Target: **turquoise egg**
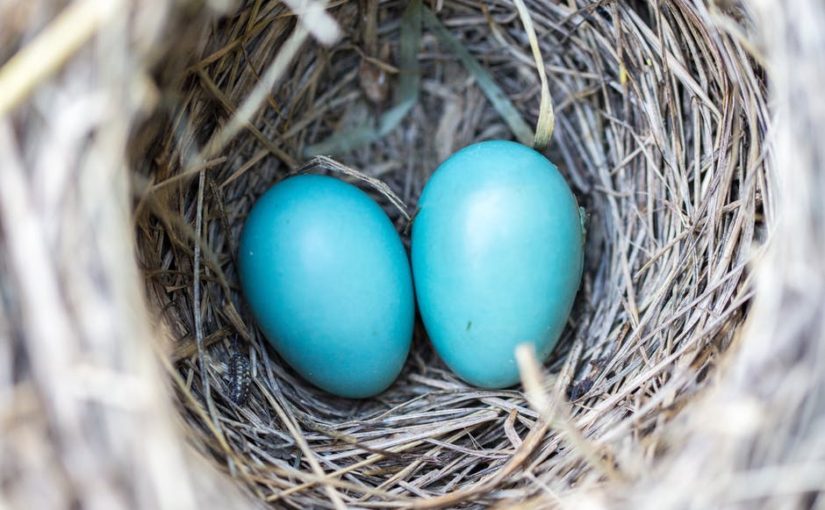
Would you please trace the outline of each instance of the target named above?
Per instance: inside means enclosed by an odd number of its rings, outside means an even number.
[[[438,354],[457,375],[469,383],[486,388],[505,388],[520,381],[514,354],[517,345],[530,342],[543,362],[551,353],[567,321],[580,283],[583,265],[583,235],[578,205],[569,187],[555,166],[538,152],[520,144],[507,141],[488,141],[469,146],[457,152],[439,166],[423,190],[412,231],[412,266],[420,313],[429,336]]]
[[[362,398],[378,394],[389,386],[401,371],[410,347],[414,322],[414,296],[409,264],[405,249],[392,223],[380,206],[360,189],[335,178],[317,175],[301,175],[288,178],[272,187],[257,201],[246,220],[239,246],[239,273],[244,296],[261,330],[283,359],[307,380],[332,394],[352,398]]]

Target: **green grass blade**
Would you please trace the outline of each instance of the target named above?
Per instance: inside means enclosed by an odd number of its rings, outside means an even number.
[[[307,157],[322,155],[336,155],[345,153],[379,139],[395,129],[418,101],[420,78],[420,66],[418,60],[418,51],[420,47],[422,7],[421,0],[411,0],[402,17],[400,29],[400,47],[399,56],[400,66],[399,82],[395,96],[395,105],[379,117],[377,124],[372,121],[365,125],[333,134],[325,140],[306,148],[304,152]]]
[[[470,53],[462,43],[451,34],[430,9],[424,7],[422,10],[423,20],[436,36],[441,44],[447,47],[458,56],[464,66],[475,79],[479,87],[502,117],[519,142],[528,146],[533,145],[534,135],[532,130],[501,88],[495,82],[493,78]]]

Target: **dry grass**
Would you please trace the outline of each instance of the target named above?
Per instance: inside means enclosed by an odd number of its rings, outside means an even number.
[[[97,53],[81,54],[10,117],[0,121],[0,274],[12,277],[0,281],[0,349],[0,399],[0,481],[12,506],[42,500],[50,506],[178,508],[266,502],[276,506],[319,508],[510,506],[532,508],[581,505],[695,507],[781,502],[793,508],[799,494],[816,499],[821,447],[821,355],[815,320],[822,293],[804,275],[821,273],[821,230],[814,193],[818,145],[805,134],[822,122],[819,110],[792,102],[796,94],[813,101],[812,91],[788,81],[788,55],[800,49],[795,62],[815,80],[819,39],[783,46],[798,23],[824,15],[804,0],[793,10],[759,5],[763,27],[776,16],[780,27],[755,37],[751,14],[738,4],[722,7],[689,0],[618,2],[524,2],[537,35],[532,49],[514,2],[443,0],[432,5],[438,19],[490,75],[527,126],[538,122],[543,87],[533,56],[541,54],[555,106],[555,130],[547,153],[564,171],[589,214],[586,275],[569,328],[545,368],[522,352],[523,389],[480,391],[458,381],[433,353],[420,327],[402,377],[382,396],[364,401],[337,400],[304,383],[278,358],[251,322],[236,285],[235,254],[241,225],[256,196],[293,171],[336,172],[370,190],[404,233],[421,189],[435,166],[451,152],[477,140],[515,136],[464,65],[425,22],[418,54],[417,100],[395,129],[380,138],[327,159],[306,160],[307,147],[365,125],[411,96],[394,97],[405,74],[401,28],[406,1],[332,1],[326,15],[294,3],[252,1],[215,20],[183,4],[157,13],[139,4],[116,12],[94,41]],[[769,271],[753,286],[748,270],[776,219],[776,189],[801,200],[771,260],[800,261],[793,269]],[[775,126],[768,112],[765,77],[756,61],[775,63],[778,104],[790,117]],[[749,499],[740,493],[757,481],[776,489],[787,460],[801,474],[794,491],[764,490]],[[26,29],[2,42],[17,48],[49,17],[36,9],[14,15]],[[188,457],[178,425],[193,448],[242,488],[243,497]],[[163,361],[181,420],[169,409],[152,359]],[[782,332],[795,357],[770,349],[770,336]],[[774,167],[795,169],[795,182],[778,189]],[[66,98],[91,101],[83,116],[66,107]],[[39,500],[35,480],[55,481]],[[773,359],[779,360],[770,380],[758,376]],[[743,336],[741,327],[752,310],[761,310]],[[765,40],[778,45],[777,54],[761,54]],[[769,129],[778,131],[776,153],[767,140]],[[250,366],[248,396],[241,375]],[[154,102],[152,118],[137,122]],[[756,291],[762,305],[748,308]],[[142,275],[131,263],[133,246]],[[717,369],[723,358],[733,369]]]
[[[549,366],[551,375],[567,365],[570,377],[552,397],[563,402],[566,391],[575,395],[553,424],[549,427],[518,391],[478,391],[459,382],[437,359],[420,331],[402,378],[381,397],[360,403],[334,399],[306,385],[278,360],[249,321],[237,290],[233,258],[240,226],[255,197],[301,162],[305,148],[339,130],[352,129],[389,106],[371,103],[363,90],[368,46],[389,46],[389,55],[372,72],[398,74],[399,25],[404,3],[384,2],[377,12],[377,44],[365,44],[364,12],[353,2],[330,9],[345,37],[331,49],[308,43],[292,60],[288,72],[241,134],[219,155],[226,158],[188,181],[162,188],[162,183],[187,167],[188,155],[246,117],[237,111],[274,54],[292,53],[286,45],[299,31],[285,7],[253,3],[212,29],[200,60],[193,63],[174,123],[159,136],[166,144],[146,178],[158,189],[145,195],[147,206],[139,219],[141,264],[149,271],[150,298],[169,327],[176,350],[205,337],[210,349],[177,360],[182,408],[196,435],[193,443],[245,483],[257,498],[296,506],[331,505],[337,501],[359,506],[452,506],[471,499],[482,505],[553,491],[639,476],[659,441],[659,428],[703,386],[702,381],[742,320],[752,290],[743,281],[760,221],[755,213],[769,197],[761,151],[766,112],[759,72],[744,59],[735,40],[707,29],[711,14],[701,7],[674,3],[660,11],[609,4],[580,10],[529,3],[551,81],[559,121],[552,153],[568,174],[591,215],[587,274],[573,322]],[[425,28],[422,38],[419,102],[397,128],[380,140],[338,156],[341,162],[386,182],[411,209],[429,174],[447,154],[473,141],[513,135],[458,62]],[[505,2],[484,6],[446,1],[438,17],[484,66],[530,124],[536,124],[541,87],[515,6]],[[227,398],[226,362],[235,355],[252,359],[252,389],[249,400],[238,406]],[[403,230],[405,223],[396,209],[388,209]],[[192,243],[192,224],[201,235],[201,244]]]

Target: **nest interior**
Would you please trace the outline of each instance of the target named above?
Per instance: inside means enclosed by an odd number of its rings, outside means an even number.
[[[456,506],[552,500],[552,496],[639,476],[651,458],[667,450],[666,426],[715,375],[714,368],[746,317],[751,293],[747,265],[772,212],[763,150],[767,121],[764,77],[739,40],[718,22],[746,23],[747,12],[694,2],[525,2],[534,23],[555,104],[556,129],[546,154],[558,164],[589,214],[585,276],[570,322],[529,402],[521,387],[496,392],[464,385],[437,358],[419,326],[409,359],[398,381],[380,397],[359,401],[336,399],[304,382],[280,360],[253,324],[239,292],[234,262],[241,226],[255,199],[276,181],[298,170],[337,173],[344,165],[387,184],[411,212],[430,173],[452,152],[475,141],[514,136],[479,86],[478,79],[427,23],[423,24],[417,58],[420,86],[415,104],[394,129],[375,140],[324,160],[307,157],[314,145],[379,118],[399,101],[402,20],[406,1],[335,2],[327,9],[342,33],[333,44],[322,44],[324,34],[309,34],[285,3],[247,2],[196,32],[155,71],[163,86],[159,112],[133,137],[132,157],[135,174],[138,260],[145,275],[150,303],[168,340],[165,357],[191,444],[259,500],[292,507]],[[476,2],[446,0],[426,6],[493,78],[529,126],[537,122],[542,87],[516,6],[508,0]],[[284,68],[258,111],[215,151],[214,136],[229,129],[255,88],[278,64]],[[383,193],[365,184],[403,231],[407,220]],[[231,398],[246,390],[238,367],[249,364],[251,382],[244,400]],[[194,165],[193,153],[208,156]]]

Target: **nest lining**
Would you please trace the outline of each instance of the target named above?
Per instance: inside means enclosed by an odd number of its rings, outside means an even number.
[[[542,398],[553,405],[552,424],[520,390],[482,391],[463,384],[436,358],[420,326],[402,376],[387,392],[373,399],[354,401],[333,398],[305,383],[280,360],[253,325],[237,288],[235,256],[241,225],[254,200],[274,182],[295,171],[334,172],[338,163],[318,159],[303,168],[305,147],[387,110],[397,76],[399,22],[405,3],[390,1],[377,5],[375,38],[365,33],[364,10],[369,3],[339,2],[329,9],[345,35],[333,48],[306,42],[249,127],[205,166],[200,178],[180,177],[186,158],[227,122],[296,29],[296,19],[284,5],[253,2],[216,22],[200,37],[199,55],[176,86],[175,106],[141,135],[138,166],[149,184],[137,205],[139,258],[146,275],[150,301],[170,339],[169,359],[179,403],[193,445],[258,499],[289,507],[487,505],[518,500],[545,502],[553,495],[638,476],[645,457],[667,448],[666,425],[702,388],[745,317],[750,296],[746,265],[771,208],[762,151],[767,120],[762,75],[735,38],[717,29],[708,7],[685,1],[577,4],[526,3],[536,26],[556,106],[557,127],[547,155],[559,165],[590,215],[584,279],[570,324],[547,365]],[[418,103],[397,128],[377,142],[335,157],[340,163],[385,182],[411,210],[428,176],[449,153],[475,141],[513,136],[458,60],[425,29],[420,49],[421,89]],[[529,124],[536,124],[540,91],[527,40],[513,4],[504,0],[483,4],[445,0],[437,16],[496,79]],[[233,402],[233,365],[248,359],[252,382],[244,402]],[[406,220],[384,195],[367,186],[403,231]],[[363,62],[383,62],[389,88],[369,90],[381,68]],[[193,317],[196,287],[201,321]],[[199,358],[198,335],[208,349]],[[202,269],[194,282],[195,258]],[[735,19],[744,12],[723,13]]]

